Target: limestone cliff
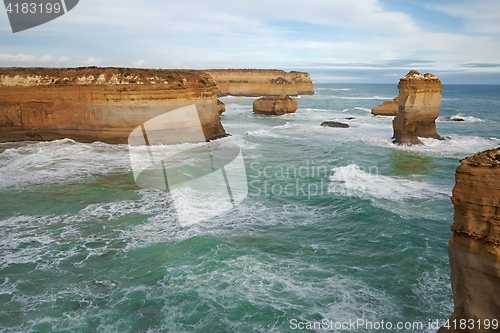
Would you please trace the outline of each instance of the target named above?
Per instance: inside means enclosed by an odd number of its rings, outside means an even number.
[[[462,160],[456,172],[456,184],[453,190],[452,201],[455,208],[452,234],[449,244],[449,251],[452,285],[454,300],[454,311],[449,320],[462,319],[475,320],[475,326],[464,330],[441,328],[439,332],[463,332],[467,333],[486,332],[492,332],[500,330],[486,330],[478,327],[478,321],[484,325],[484,320],[500,319],[500,148],[493,150],[477,153],[473,156]]]
[[[393,100],[387,101],[385,101],[371,110],[371,113],[376,116],[396,116],[398,112],[399,106],[399,99],[397,95]]]
[[[265,97],[258,99],[253,102],[253,112],[257,114],[282,115],[288,113],[295,113],[297,109],[298,105],[297,101],[284,94],[283,94],[278,97],[272,96]]]
[[[412,144],[421,143],[418,137],[442,139],[436,131],[435,121],[439,115],[439,110],[441,105],[442,93],[442,85],[440,80],[434,75],[427,73],[422,75],[418,71],[412,70],[405,77],[401,78],[398,87],[399,91],[398,100],[398,112],[393,122],[394,137],[394,142],[399,144],[403,143]]]
[[[27,140],[50,140],[68,138],[83,142],[100,141],[110,143],[126,143],[130,132],[145,121],[171,110],[191,104],[196,105],[206,139],[210,140],[226,135],[218,115],[224,108],[218,101],[216,84],[210,78],[194,71],[186,71],[116,68],[103,68],[89,67],[69,69],[41,68],[0,68],[0,142]]]
[[[205,70],[201,72],[209,74],[218,85],[220,96],[232,95],[235,96],[277,96],[284,94],[291,96],[314,94],[314,87],[308,73],[295,71],[287,72],[280,70],[237,69],[217,69],[213,70]]]

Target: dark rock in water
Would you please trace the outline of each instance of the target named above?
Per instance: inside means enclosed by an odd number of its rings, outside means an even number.
[[[357,118],[354,117],[348,117],[344,119],[348,120],[352,120]]]
[[[447,121],[464,122],[465,120],[465,119],[460,117],[446,117],[441,119],[443,120],[441,121]]]
[[[321,126],[330,127],[347,128],[351,127],[347,124],[339,122],[333,121],[326,121],[322,123],[321,122]]]

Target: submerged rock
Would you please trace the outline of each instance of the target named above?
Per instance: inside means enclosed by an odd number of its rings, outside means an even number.
[[[320,124],[322,125],[319,126],[330,127],[344,128],[348,128],[351,127],[347,124],[339,122],[333,121],[326,121]]]
[[[281,115],[288,113],[295,113],[297,109],[298,105],[297,101],[296,101],[287,95],[283,94],[279,96],[273,96],[265,97],[258,99],[253,102],[253,112],[256,114]]]
[[[401,144],[422,144],[418,137],[441,139],[443,138],[437,133],[435,122],[439,115],[439,111],[441,106],[442,92],[442,83],[437,77],[429,73],[421,74],[417,71],[411,70],[405,77],[401,78],[398,87],[399,91],[398,100],[398,113],[393,121],[394,139],[394,143]]]
[[[441,121],[454,122],[464,122],[465,120],[464,118],[453,116],[455,117],[447,117],[440,119]]]

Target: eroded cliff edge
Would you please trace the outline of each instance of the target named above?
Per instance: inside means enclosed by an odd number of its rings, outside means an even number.
[[[211,76],[217,84],[220,96],[225,96],[229,95],[238,96],[248,96],[252,97],[261,96],[279,96],[283,94],[291,96],[304,95],[310,95],[314,94],[314,87],[311,79],[309,73],[295,71],[287,72],[280,70],[248,69],[213,69],[201,71]]]
[[[448,248],[449,252],[452,284],[454,300],[454,311],[449,321],[465,319],[475,321],[475,325],[468,329],[441,328],[439,333],[452,332],[464,332],[468,333],[483,332],[494,332],[484,328],[485,320],[500,319],[500,147],[496,149],[477,153],[473,156],[463,159],[456,172],[456,184],[453,190],[452,199],[454,206],[454,222],[452,226],[452,234]],[[480,329],[478,323],[482,324]]]
[[[226,135],[219,116],[221,107],[218,103],[218,89],[214,81],[208,76],[196,71],[89,67],[68,69],[44,68],[0,68],[0,142],[31,140],[49,140],[69,138],[82,142],[102,141],[108,143],[127,143],[127,138],[131,131],[146,121],[166,112],[195,103],[206,140],[211,140]]]

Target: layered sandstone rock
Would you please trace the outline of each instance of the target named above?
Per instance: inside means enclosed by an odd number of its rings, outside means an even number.
[[[475,325],[469,329],[459,330],[442,327],[439,332],[464,332],[468,333],[485,332],[494,332],[500,330],[488,330],[484,329],[485,320],[500,319],[500,148],[497,149],[478,153],[473,156],[462,160],[456,172],[456,184],[453,190],[452,201],[455,208],[452,234],[449,244],[449,251],[452,285],[454,300],[454,311],[450,318],[451,323],[455,318],[458,323],[461,319],[474,320]],[[482,324],[480,330],[478,323]]]
[[[271,96],[258,99],[253,102],[253,112],[257,114],[282,115],[288,113],[295,113],[297,109],[298,105],[297,101],[296,101],[287,95],[283,94],[278,97]]]
[[[442,93],[442,85],[440,80],[435,76],[429,73],[421,74],[413,69],[405,77],[401,78],[398,85],[399,93],[398,98],[399,102],[398,107],[398,113],[393,121],[394,139],[394,143],[416,144],[421,142],[418,137],[442,139],[436,131],[435,121],[439,115],[439,110],[441,105]]]
[[[277,96],[284,94],[291,96],[314,94],[314,86],[308,73],[295,71],[287,72],[280,70],[237,69],[218,69],[214,70],[205,70],[201,72],[209,74],[218,85],[220,96],[232,95],[235,96]]]
[[[166,112],[195,103],[206,140],[210,140],[226,135],[218,114],[224,109],[217,97],[218,92],[216,84],[207,76],[205,77],[194,71],[184,71],[114,68],[92,68],[62,69],[38,68],[0,69],[0,142],[27,140],[48,140],[68,138],[83,142],[100,141],[110,143],[126,143],[131,131],[146,121]]]
[[[385,101],[371,110],[371,113],[376,116],[396,116],[398,112],[399,106],[399,100],[397,95],[393,100],[387,101]]]

